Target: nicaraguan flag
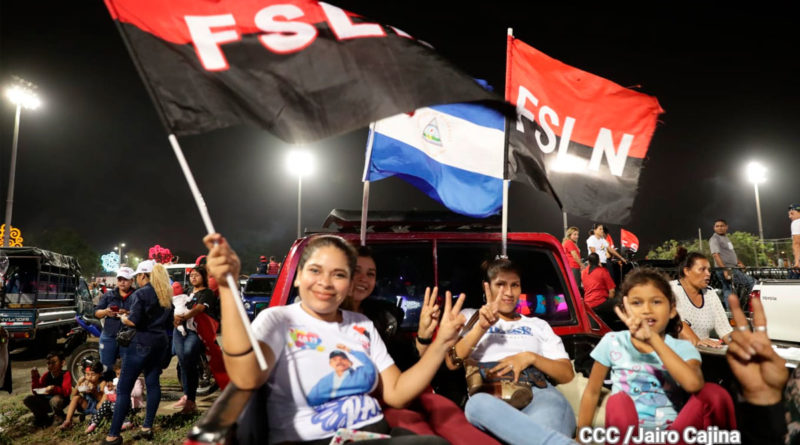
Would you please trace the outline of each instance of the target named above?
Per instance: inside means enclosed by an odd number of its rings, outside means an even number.
[[[373,181],[392,176],[398,176],[422,190],[432,198],[440,202],[454,212],[475,217],[484,217],[498,213],[502,205],[504,146],[504,116],[493,109],[471,104],[448,104],[419,109],[411,114],[403,114],[377,121],[373,126],[371,154],[368,150],[364,180]]]

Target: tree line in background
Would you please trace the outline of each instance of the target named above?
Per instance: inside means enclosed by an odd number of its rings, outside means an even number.
[[[737,255],[742,263],[751,267],[784,267],[789,266],[792,253],[791,246],[791,239],[764,240],[763,247],[758,236],[747,232],[739,231],[727,234],[734,247]],[[646,257],[648,259],[674,259],[679,246],[683,246],[689,252],[700,252],[706,255],[713,264],[710,252],[708,239],[703,239],[700,246],[698,238],[679,241],[672,239],[665,241],[660,245],[649,251]]]

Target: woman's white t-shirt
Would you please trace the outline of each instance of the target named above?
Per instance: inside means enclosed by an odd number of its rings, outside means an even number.
[[[518,319],[513,321],[499,320],[482,336],[469,357],[479,362],[492,362],[501,360],[506,357],[525,351],[536,353],[550,359],[569,359],[560,336],[556,335],[548,323],[538,318],[522,316]],[[461,311],[468,320],[478,309],[465,309]]]
[[[598,238],[593,235],[586,239],[588,254],[592,254],[591,248],[595,248],[595,253],[597,253],[601,264],[606,263],[607,259],[607,251],[609,244],[606,239],[602,238]]]
[[[313,317],[304,311],[299,302],[291,305],[270,308],[259,313],[252,326],[256,338],[268,345],[274,354],[276,362],[268,381],[269,443],[316,440],[332,436],[339,427],[357,429],[381,420],[383,415],[378,401],[369,394],[377,387],[380,373],[394,364],[372,322],[361,314],[342,310],[342,323],[326,322]],[[343,359],[347,369],[343,371],[334,367],[342,367]]]
[[[706,288],[703,293],[703,304],[700,308],[693,304],[678,280],[669,281],[676,299],[676,308],[682,320],[688,322],[692,330],[701,340],[710,338],[712,330],[716,331],[717,336],[721,338],[733,331],[722,304],[715,291],[710,288]]]

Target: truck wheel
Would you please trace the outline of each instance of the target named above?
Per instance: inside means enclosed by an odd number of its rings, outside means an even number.
[[[100,360],[99,349],[99,343],[90,342],[77,347],[67,359],[67,369],[71,374],[73,386],[77,384],[77,381],[83,373],[81,370],[82,364],[86,359],[92,362]]]

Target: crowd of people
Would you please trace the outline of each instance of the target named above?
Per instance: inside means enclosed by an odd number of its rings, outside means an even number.
[[[784,360],[775,353],[765,332],[766,321],[760,305],[754,304],[754,328],[751,332],[735,297],[730,300],[738,328],[724,335],[731,369],[742,388],[743,400],[736,404],[726,390],[703,379],[700,354],[690,341],[679,338],[685,324],[678,312],[679,302],[667,277],[651,269],[639,269],[625,276],[618,295],[622,303],[613,309],[626,330],[608,333],[591,353],[595,363],[577,415],[552,384],[572,381],[575,372],[559,336],[542,320],[520,316],[515,310],[521,293],[520,272],[514,261],[502,257],[484,264],[485,305],[478,309],[462,309],[464,298],[447,295],[440,304],[436,290],[426,290],[415,343],[398,349],[386,347],[393,344],[392,334],[370,320],[368,304],[378,266],[366,250],[359,252],[340,237],[319,234],[309,242],[302,253],[294,283],[299,297],[298,303],[264,310],[251,326],[269,366],[262,371],[227,285],[221,284],[220,293],[224,359],[232,381],[238,388],[254,390],[266,384],[269,390],[266,402],[270,443],[327,444],[340,427],[386,436],[369,443],[440,443],[444,439],[452,443],[575,443],[577,428],[589,425],[598,405],[599,389],[610,374],[613,390],[605,411],[606,426],[656,428],[679,430],[691,426],[702,429],[740,430],[744,443],[775,443],[787,429],[771,417],[781,411],[782,390],[788,378]],[[427,389],[442,360],[451,368],[469,367],[479,370],[484,381],[469,397],[464,412],[448,410],[448,401],[438,401]],[[206,237],[209,272],[220,279],[228,273],[238,274],[241,262],[222,236],[217,234]],[[486,381],[506,376],[509,382],[529,381],[532,398],[507,398]],[[407,354],[412,349],[419,357],[407,370],[396,366],[392,353]],[[688,279],[676,284],[689,286],[702,261],[694,255],[694,261],[682,268]],[[435,415],[447,411],[447,418]]]
[[[708,289],[713,264],[739,264],[731,244],[725,240],[727,224],[717,220],[711,260],[699,252],[687,252],[679,257],[678,279],[671,281],[661,273],[645,267],[615,278],[612,257],[625,264],[602,224],[594,225],[586,242],[586,263],[582,260],[577,227],[568,228],[563,244],[575,281],[581,286],[585,303],[615,330],[605,335],[591,353],[594,363],[577,413],[556,386],[573,380],[576,373],[561,339],[544,320],[518,314],[522,272],[512,258],[497,258],[482,264],[485,303],[479,308],[462,308],[466,296],[439,295],[438,288],[427,289],[421,307],[418,330],[410,343],[387,314],[402,320],[397,308],[372,297],[379,266],[366,246],[358,249],[336,235],[315,235],[303,249],[294,283],[298,303],[265,309],[251,326],[268,366],[261,370],[225,276],[240,276],[240,259],[219,234],[206,236],[207,262],[190,270],[191,294],[186,296],[180,283],[171,283],[163,266],[146,260],[135,269],[119,268],[116,286],[98,298],[94,315],[103,321],[99,363],[90,363],[74,388],[60,352],[48,353],[46,374],[31,373],[31,393],[24,401],[39,426],[49,425],[58,418],[61,430],[73,427],[76,415],[88,416],[87,434],[109,423],[104,443],[122,443],[121,430],[132,428],[134,411],[144,407],[144,419],[133,439],[153,439],[153,421],[161,399],[160,376],[173,354],[178,356],[183,397],[172,407],[187,413],[196,412],[197,359],[209,349],[202,330],[222,326],[222,355],[227,376],[239,389],[254,390],[266,385],[269,443],[328,444],[341,427],[370,435],[374,443],[526,443],[576,443],[580,429],[593,425],[603,385],[610,379],[612,392],[605,406],[605,426],[682,431],[686,428],[740,430],[745,443],[778,443],[786,432],[781,401],[788,375],[784,360],[775,353],[767,336],[765,316],[755,299],[751,331],[735,295],[726,298],[736,323],[733,328],[716,293]],[[703,378],[697,346],[716,347],[727,345],[727,361],[742,390],[737,404],[725,389]],[[467,372],[468,396],[463,412],[453,401],[429,390],[432,380],[442,365]],[[279,263],[262,258],[265,273],[278,273]],[[119,340],[126,329],[136,331],[127,346]],[[216,280],[218,294],[211,290],[209,280]],[[480,376],[473,385],[469,375]]]

